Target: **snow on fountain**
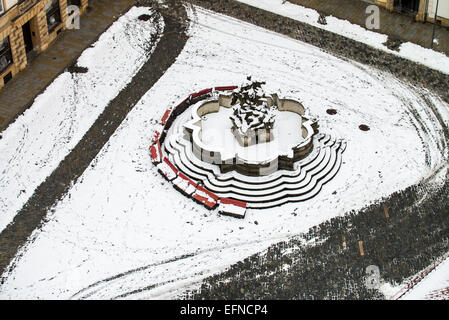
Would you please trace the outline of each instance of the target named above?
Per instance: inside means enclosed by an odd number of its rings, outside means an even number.
[[[277,107],[269,105],[262,87],[266,82],[255,81],[251,82],[251,77],[247,77],[248,82],[243,84],[238,92],[235,92],[231,104],[234,105],[233,110],[233,114],[230,118],[233,124],[232,131],[239,143],[245,147],[255,144],[269,142],[273,139],[273,135],[272,131],[274,124],[276,115],[275,111]]]
[[[309,155],[313,147],[313,137],[317,132],[317,123],[305,116],[305,110],[302,104],[292,99],[280,99],[276,94],[266,95],[262,88],[263,82],[253,81],[248,77],[247,82],[243,84],[230,95],[220,94],[215,95],[209,99],[196,103],[191,112],[191,120],[184,124],[184,134],[192,144],[192,151],[197,158],[206,163],[218,165],[222,173],[235,171],[248,176],[260,176],[270,174],[280,169],[289,170],[294,170],[294,162],[299,161]]]

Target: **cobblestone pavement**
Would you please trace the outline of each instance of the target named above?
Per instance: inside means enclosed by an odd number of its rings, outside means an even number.
[[[430,47],[433,28],[433,24],[415,21],[414,17],[392,12],[380,7],[380,30],[373,30],[390,36],[394,39],[398,39],[404,42],[413,42],[426,48]],[[352,22],[353,23],[365,27],[367,15],[365,10],[370,4],[360,0],[288,0],[289,2],[317,10],[319,12]],[[439,44],[434,46],[434,49],[443,52],[449,56],[449,28],[437,26],[435,36],[439,40]]]
[[[23,71],[18,74],[0,90],[0,131],[3,131],[19,115],[25,110],[30,107],[35,97],[39,94],[75,59],[93,42],[98,38],[100,34],[114,22],[118,18],[121,13],[126,11],[137,0],[120,0],[116,1],[104,0],[90,0],[88,10],[81,17],[80,30],[67,30],[61,33],[58,39],[45,51],[39,55],[32,61],[28,65]]]
[[[449,197],[449,185],[448,180],[443,186],[427,195],[422,194],[427,184],[412,186],[358,212],[350,212],[341,217],[336,217],[309,230],[307,234],[273,245],[265,252],[253,255],[229,267],[227,271],[207,278],[202,285],[200,290],[186,293],[185,297],[191,296],[195,299],[228,299],[232,300],[247,299],[268,299],[333,300],[338,299],[363,300],[386,299],[378,285],[383,281],[398,285],[408,278],[424,269],[449,250],[449,222],[447,208],[447,201]],[[366,271],[378,267],[379,277],[374,277]],[[315,245],[304,244],[314,239]],[[367,285],[367,280],[373,280],[372,285]]]
[[[106,143],[134,106],[174,62],[186,43],[188,37],[186,36],[187,18],[186,12],[182,6],[178,6],[180,0],[176,0],[176,8],[171,1],[169,6],[165,8],[158,8],[157,2],[152,0],[139,0],[138,4],[150,5],[163,15],[165,26],[163,34],[150,58],[133,78],[129,84],[109,104],[81,140],[52,173],[36,190],[28,201],[15,217],[12,223],[7,226],[0,234],[0,272],[4,272],[4,276],[15,266],[11,265],[7,271],[6,269],[17,253],[20,247],[28,241],[32,232],[44,223],[48,210],[67,193],[71,184],[75,183]]]

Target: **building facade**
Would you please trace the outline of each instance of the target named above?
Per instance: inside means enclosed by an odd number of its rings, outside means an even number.
[[[430,22],[434,23],[435,17],[435,13],[437,10],[437,23],[443,26],[449,26],[449,0],[439,0],[439,4],[437,0],[374,0],[374,3],[387,9],[391,11],[397,11],[403,13],[409,14],[415,17],[417,21]],[[437,2],[438,4],[438,11],[437,8]]]
[[[19,72],[26,67],[30,57],[43,51],[55,40],[62,31],[73,26],[75,21],[86,9],[88,4],[88,0],[0,0],[0,88]]]

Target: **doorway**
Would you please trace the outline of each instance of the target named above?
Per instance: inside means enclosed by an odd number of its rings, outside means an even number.
[[[394,4],[395,8],[395,10],[406,14],[415,15],[418,13],[419,9],[420,0],[395,0]]]
[[[26,53],[28,55],[32,50],[33,52],[33,46],[32,35],[31,30],[30,21],[29,21],[23,25],[22,28],[24,41]]]

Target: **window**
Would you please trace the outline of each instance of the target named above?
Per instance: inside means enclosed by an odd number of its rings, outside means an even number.
[[[46,7],[46,14],[47,18],[48,32],[51,33],[61,22],[61,17],[59,4],[59,0],[52,0]]]
[[[12,56],[10,45],[9,37],[6,37],[6,38],[0,41],[0,73],[2,73],[13,63]]]
[[[81,1],[79,0],[67,0],[67,6],[74,5],[80,7],[81,7]]]

